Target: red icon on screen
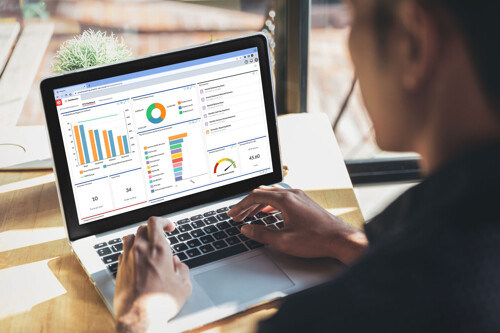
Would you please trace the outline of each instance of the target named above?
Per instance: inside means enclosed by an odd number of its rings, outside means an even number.
[[[56,106],[61,106],[62,105],[62,101],[63,100],[59,99],[57,100],[56,101]]]

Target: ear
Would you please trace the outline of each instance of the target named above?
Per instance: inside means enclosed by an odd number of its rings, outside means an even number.
[[[415,1],[412,0],[408,1],[401,1],[398,7],[397,14],[402,33],[401,49],[399,50],[400,60],[403,67],[401,81],[403,88],[409,91],[415,91],[425,85],[432,75],[437,62],[437,58],[439,49],[439,31],[435,17],[427,10]]]

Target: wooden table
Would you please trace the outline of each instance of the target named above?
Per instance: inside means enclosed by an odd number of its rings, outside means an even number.
[[[0,309],[0,332],[110,332],[114,330],[114,320],[74,255],[66,239],[53,175],[50,171],[38,172],[0,172],[0,297],[2,305]],[[327,116],[304,114],[280,118],[280,134],[283,160],[290,170],[286,179],[292,186],[305,189],[320,205],[338,215],[350,224],[361,227],[363,219],[335,140],[329,128]],[[268,304],[207,326],[196,331],[231,332],[252,332],[258,321],[274,313],[276,304]],[[331,169],[331,173],[321,175],[321,184],[305,171],[315,165],[300,157],[299,141],[303,143],[305,138],[309,145],[316,143],[316,149],[323,151],[323,156],[315,156],[315,163]]]

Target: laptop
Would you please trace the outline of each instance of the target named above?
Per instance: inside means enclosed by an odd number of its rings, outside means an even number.
[[[40,86],[55,169],[59,198],[70,245],[112,314],[118,256],[122,250],[122,237],[132,233],[151,216],[165,216],[176,223],[176,230],[164,235],[169,239],[173,252],[189,266],[193,291],[182,310],[169,324],[171,331],[182,331],[198,327],[245,310],[258,304],[296,293],[329,280],[339,267],[329,260],[302,260],[278,253],[260,243],[250,240],[239,232],[244,223],[254,223],[278,229],[284,227],[280,212],[267,214],[262,212],[238,224],[228,217],[227,211],[253,189],[261,185],[282,184],[282,171],[268,42],[263,34],[259,33],[180,50],[146,57],[107,66],[77,71],[44,79]]]

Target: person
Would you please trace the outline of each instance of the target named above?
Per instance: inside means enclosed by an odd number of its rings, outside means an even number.
[[[260,332],[352,332],[500,332],[500,226],[497,208],[500,192],[500,56],[496,37],[499,31],[500,0],[349,0],[348,4],[353,15],[349,46],[364,101],[374,125],[378,146],[387,151],[417,151],[421,156],[421,169],[425,180],[404,194],[365,226],[364,232],[353,229],[321,208],[301,191],[270,187],[257,188],[228,213],[236,222],[261,210],[281,210],[285,223],[283,230],[271,230],[264,226],[248,225],[241,229],[246,236],[294,256],[336,258],[346,265],[345,270],[330,282],[286,299],[277,314],[259,324]],[[161,231],[173,231],[174,224],[161,218],[150,218],[147,227],[140,227],[136,236],[126,237],[116,280],[115,307],[118,331],[140,331],[161,320],[175,316],[189,295],[191,288],[187,267],[173,255]]]

